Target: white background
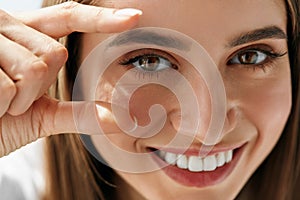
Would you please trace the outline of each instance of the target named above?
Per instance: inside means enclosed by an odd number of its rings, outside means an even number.
[[[22,11],[27,10],[32,10],[37,9],[41,6],[42,0],[0,0],[0,9],[4,10],[8,12]]]

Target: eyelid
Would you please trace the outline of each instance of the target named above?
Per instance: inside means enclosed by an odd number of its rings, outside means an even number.
[[[127,53],[123,55],[122,55],[120,59],[118,59],[118,63],[122,65],[122,62],[124,66],[124,62],[125,63],[131,59],[139,56],[148,55],[158,56],[167,60],[173,65],[180,66],[179,62],[178,61],[171,53],[163,51],[162,50],[149,48],[150,49],[138,49]]]
[[[267,54],[269,53],[265,53],[261,51],[255,50],[250,50],[247,52],[256,52],[258,55],[257,59],[258,58],[261,56],[263,56],[263,60],[258,62],[259,63],[238,63],[240,62],[239,60],[239,56],[244,54],[246,52],[239,53],[233,57],[233,58],[228,61],[228,64],[233,65],[240,65],[238,64],[245,65],[262,65],[267,62],[272,58],[269,57],[271,56]]]
[[[136,61],[132,62],[129,62],[136,68],[141,70],[145,72],[155,72],[159,71],[172,67],[173,65],[169,60],[164,58],[160,56],[154,55],[150,54],[152,55],[146,54],[148,55],[139,56],[133,59]],[[146,57],[148,59],[152,57],[158,58],[159,60],[159,64],[157,64],[155,69],[150,69],[144,68],[145,66],[144,67],[140,65],[140,60],[138,59],[144,58]]]
[[[268,45],[266,44],[252,44],[254,45],[247,46],[237,50],[230,55],[226,61],[227,66],[229,62],[236,56],[240,54],[247,53],[245,52],[252,51],[259,51],[266,54],[269,58],[274,58],[281,57],[287,54],[288,53],[287,50],[280,50],[274,51],[274,49]]]

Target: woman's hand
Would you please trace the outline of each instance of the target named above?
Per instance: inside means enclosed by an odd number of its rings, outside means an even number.
[[[92,128],[98,124],[90,122],[87,115],[91,113],[91,109],[95,109],[95,105],[91,103],[73,103],[59,102],[44,96],[50,85],[55,81],[58,72],[65,62],[67,58],[67,51],[64,46],[57,42],[56,39],[67,35],[75,31],[80,32],[119,32],[133,27],[137,24],[139,16],[142,13],[139,10],[129,9],[118,10],[84,5],[73,2],[68,2],[63,4],[41,9],[27,14],[23,13],[13,17],[3,11],[0,11],[0,91],[1,95],[0,102],[0,157],[6,155],[18,148],[39,138],[55,134],[71,132],[82,132],[93,133],[96,129]],[[100,120],[102,126],[108,132],[116,130],[113,120],[107,115],[103,115]],[[109,105],[102,103],[98,103],[98,109],[108,109]],[[74,121],[80,121],[79,130]],[[84,123],[93,123],[85,127]]]

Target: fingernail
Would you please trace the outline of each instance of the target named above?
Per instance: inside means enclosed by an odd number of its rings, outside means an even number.
[[[114,14],[118,16],[125,17],[129,17],[138,15],[142,15],[142,11],[140,10],[135,9],[131,8],[127,8],[125,9],[121,9],[116,11]]]

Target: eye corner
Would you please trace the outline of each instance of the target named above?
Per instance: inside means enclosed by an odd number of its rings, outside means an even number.
[[[172,64],[172,69],[179,71],[177,70],[179,70],[179,66],[176,64]]]

